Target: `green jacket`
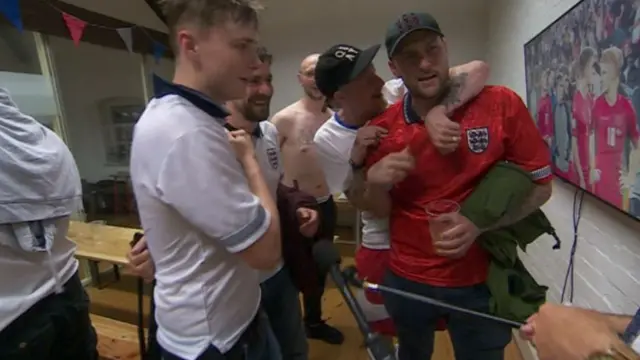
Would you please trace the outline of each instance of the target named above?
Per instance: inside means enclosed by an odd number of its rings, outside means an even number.
[[[537,311],[539,307],[545,302],[547,287],[539,285],[526,269],[518,257],[517,247],[526,252],[526,246],[545,233],[550,234],[557,240],[554,249],[559,248],[559,241],[550,222],[541,210],[537,210],[526,218],[510,226],[483,233],[477,241],[491,256],[487,284],[491,293],[490,312],[500,317],[522,322]],[[506,214],[520,207],[531,192],[535,185],[529,173],[517,166],[507,162],[501,162],[494,166],[468,198],[461,204],[461,213],[481,229],[490,227]]]

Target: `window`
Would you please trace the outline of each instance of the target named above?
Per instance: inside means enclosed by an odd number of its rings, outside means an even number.
[[[146,103],[143,76],[143,56],[126,51],[82,42],[76,47],[70,39],[51,36],[49,40],[50,51],[54,60],[57,84],[63,110],[66,129],[69,135],[69,142],[82,178],[88,182],[93,184],[103,181],[113,181],[114,177],[120,178],[122,174],[128,173],[130,147],[132,136],[132,130]]]
[[[57,131],[58,117],[59,113],[53,86],[49,75],[44,48],[39,34],[26,31],[22,33],[7,23],[0,23],[0,86],[8,90],[13,100],[24,113],[31,116],[35,119],[48,127]]]
[[[134,126],[144,110],[144,106],[140,104],[140,99],[136,98],[112,98],[104,101],[101,106],[103,115],[103,122],[102,122],[105,145],[106,160],[106,164],[112,166],[128,166]]]

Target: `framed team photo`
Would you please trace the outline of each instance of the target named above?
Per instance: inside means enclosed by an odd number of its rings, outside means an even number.
[[[542,136],[550,147],[555,175],[585,190],[604,201],[636,218],[640,218],[640,89],[640,0],[582,0],[524,46],[526,75],[527,105]]]

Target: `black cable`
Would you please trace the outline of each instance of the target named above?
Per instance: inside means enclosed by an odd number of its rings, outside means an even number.
[[[569,295],[569,302],[573,304],[574,298],[574,290],[575,268],[575,255],[577,250],[579,234],[578,233],[582,210],[585,191],[579,188],[576,191],[574,195],[573,206],[573,240],[570,252],[569,262],[563,285],[561,297],[561,302],[564,303],[567,292],[567,288],[570,287]]]

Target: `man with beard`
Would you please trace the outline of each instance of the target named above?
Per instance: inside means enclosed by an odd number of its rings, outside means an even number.
[[[389,217],[389,231],[392,244],[388,270],[382,283],[390,287],[430,297],[462,307],[488,313],[490,294],[486,285],[489,256],[475,240],[482,231],[459,212],[451,211],[436,217],[438,227],[431,228],[426,206],[436,201],[458,204],[463,202],[489,170],[499,161],[509,161],[529,172],[536,185],[522,207],[511,212],[488,230],[496,229],[515,223],[540,207],[551,195],[549,152],[522,100],[511,90],[498,86],[486,86],[475,99],[452,114],[451,119],[460,124],[464,139],[454,152],[442,155],[429,140],[422,120],[439,102],[447,88],[459,88],[461,78],[449,78],[447,42],[436,20],[427,13],[406,13],[388,27],[385,41],[390,67],[394,75],[402,78],[408,91],[402,101],[389,107],[385,112],[371,121],[370,125],[383,128],[388,132],[369,153],[364,163],[355,164],[349,194],[351,202],[380,218]],[[385,305],[393,320],[399,335],[399,360],[430,359],[433,351],[435,329],[440,318],[446,318],[457,360],[503,360],[504,348],[511,340],[511,328],[482,319],[464,316],[405,298],[383,293]],[[446,102],[460,103],[457,91],[450,91],[451,97]]]
[[[274,125],[267,121],[270,111],[270,104],[273,94],[271,66],[273,57],[264,47],[260,47],[257,53],[262,64],[249,76],[244,98],[227,102],[226,104],[230,114],[226,119],[226,129],[233,134],[238,133],[251,134],[254,145],[255,155],[265,180],[273,198],[277,198],[277,189],[283,173],[278,141],[278,134]],[[305,360],[308,355],[308,346],[303,325],[298,292],[283,261],[281,260],[273,270],[262,271],[260,275],[262,292],[261,303],[268,316],[269,322],[280,347],[283,360]],[[134,248],[129,255],[130,264],[136,274],[148,279],[153,277],[153,263],[146,249],[144,238]],[[300,207],[297,211],[301,234],[313,238],[318,228],[318,213],[314,210]]]
[[[354,46],[341,44],[333,46],[320,56],[315,75],[317,86],[327,98],[330,104],[340,109],[318,129],[314,140],[321,165],[331,193],[349,192],[349,177],[352,166],[362,163],[369,148],[375,147],[380,139],[385,136],[387,130],[374,126],[365,126],[368,121],[383,112],[390,105],[400,100],[404,96],[394,91],[388,91],[383,102],[378,95],[390,89],[376,73],[372,62],[378,51],[379,44],[362,51]],[[388,229],[388,219],[377,218],[367,211],[362,212],[363,233],[362,242],[356,253],[356,265],[359,276],[366,278],[373,282],[380,282],[387,267],[390,243]],[[426,122],[433,126],[428,126],[430,138],[437,147],[440,143],[433,139],[444,137],[442,133],[453,126],[453,131],[457,130],[458,125],[447,119],[445,115],[465,103],[481,91],[489,75],[488,65],[478,60],[450,69],[451,76],[465,77],[466,81],[458,87],[451,90],[459,92],[460,103],[443,103],[427,115]],[[369,310],[371,325],[374,330],[384,335],[395,336],[395,331],[386,311],[379,309],[383,301],[379,293],[367,292],[366,299],[359,299],[365,311]],[[394,79],[392,84],[404,88],[401,79],[398,84]],[[450,144],[443,144],[445,153],[450,150]]]
[[[316,131],[331,115],[331,111],[327,108],[326,100],[315,84],[315,69],[319,55],[313,54],[308,56],[302,61],[298,78],[304,92],[303,97],[274,115],[272,122],[277,128],[280,140],[280,147],[283,159],[284,171],[283,184],[289,187],[296,188],[316,198],[320,210],[321,228],[315,237],[329,241],[333,240],[337,209],[324,178],[324,174],[316,158],[313,142]],[[308,338],[321,340],[333,344],[341,344],[344,340],[343,334],[338,330],[326,324],[322,317],[321,307],[327,273],[322,271],[317,274],[318,285],[316,291],[305,292],[303,298],[305,313],[305,325]]]
[[[245,98],[228,102],[227,106],[230,111],[226,126],[229,131],[242,130],[252,135],[257,159],[273,197],[276,198],[278,185],[283,174],[282,164],[280,154],[277,128],[265,119],[269,118],[270,104],[273,92],[271,67],[272,57],[263,47],[258,53],[262,63],[249,79]],[[308,348],[297,289],[294,285],[282,259],[277,267],[261,274],[262,299],[261,303],[267,314],[272,328],[280,346],[283,360],[303,360],[308,358]],[[300,232],[305,236],[310,238],[314,236],[318,228],[318,214],[314,209],[298,208],[296,213],[300,224]]]

